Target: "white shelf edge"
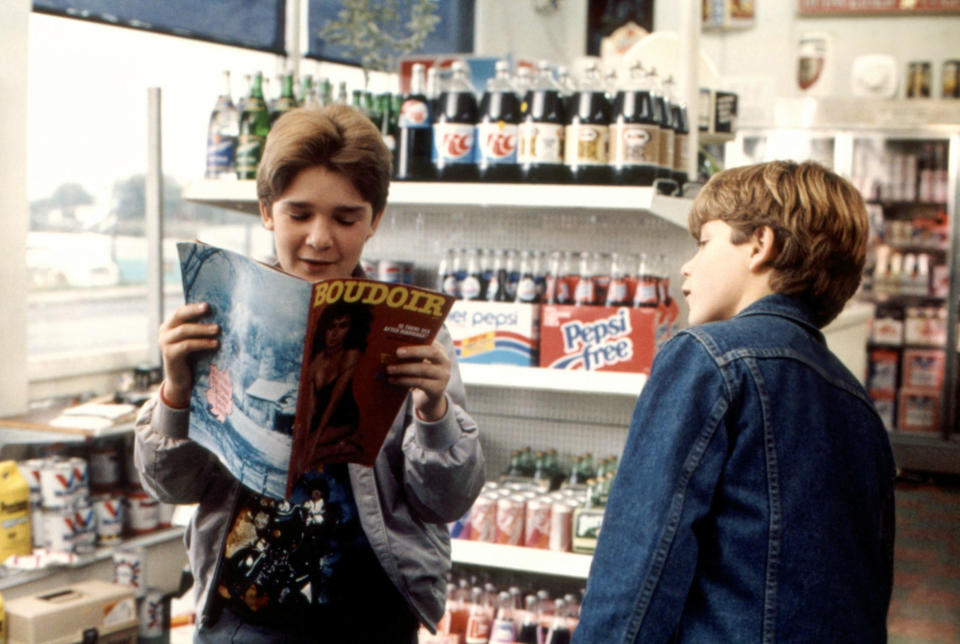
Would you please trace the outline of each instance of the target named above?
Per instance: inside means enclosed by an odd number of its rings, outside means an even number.
[[[459,367],[465,384],[469,386],[595,394],[604,394],[637,397],[648,379],[646,374],[605,371],[566,370],[506,365],[492,365],[460,363]]]
[[[416,205],[462,207],[514,207],[538,210],[563,209],[616,210],[626,213],[649,212],[685,229],[691,200],[686,198],[662,196],[650,187],[579,185],[458,183],[393,181],[390,186],[388,205]],[[256,214],[258,210],[255,181],[199,180],[189,183],[184,190],[183,197],[190,201]]]
[[[581,579],[587,579],[593,556],[586,554],[563,552],[458,539],[451,539],[451,556],[453,562],[463,564],[497,568],[532,573]]]

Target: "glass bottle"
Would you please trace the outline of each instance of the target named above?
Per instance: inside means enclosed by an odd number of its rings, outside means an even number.
[[[270,123],[271,127],[279,117],[297,106],[297,102],[294,93],[294,81],[292,73],[286,73],[281,78],[281,92],[279,97],[276,102],[270,115]]]
[[[226,69],[222,74],[222,90],[211,113],[208,128],[206,163],[205,177],[209,179],[236,178],[236,151],[239,128],[239,114],[231,98],[230,77],[230,72]]]
[[[255,179],[258,164],[263,151],[263,147],[270,127],[270,116],[263,97],[262,84],[263,78],[261,73],[257,72],[253,77],[250,92],[243,111],[240,116],[236,161],[237,169],[237,177],[242,180]]]

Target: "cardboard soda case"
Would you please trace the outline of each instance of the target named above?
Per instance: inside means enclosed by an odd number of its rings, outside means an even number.
[[[520,366],[536,366],[539,341],[540,306],[535,304],[456,300],[446,320],[446,327],[451,334],[460,363],[515,365]]]

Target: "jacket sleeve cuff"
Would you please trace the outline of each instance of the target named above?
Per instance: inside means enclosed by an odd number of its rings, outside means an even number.
[[[437,421],[425,421],[421,419],[414,412],[417,434],[417,441],[423,448],[431,450],[446,450],[456,443],[460,436],[462,430],[457,418],[456,405],[447,393],[447,409],[445,415]]]
[[[152,423],[152,429],[158,433],[172,438],[181,439],[186,439],[188,436],[189,418],[189,409],[183,409],[170,407],[161,399],[159,399],[153,414]]]

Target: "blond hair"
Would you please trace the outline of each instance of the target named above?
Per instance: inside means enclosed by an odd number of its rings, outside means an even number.
[[[321,108],[301,107],[283,114],[271,127],[257,173],[257,195],[260,202],[269,210],[277,198],[287,189],[299,172],[309,167],[320,166],[341,173],[364,199],[371,204],[375,218],[383,209],[387,199],[392,168],[391,154],[385,144],[379,131],[368,118],[353,107],[336,104]]]
[[[695,198],[689,217],[689,230],[696,240],[704,223],[719,219],[734,228],[730,239],[735,243],[744,243],[759,228],[767,226],[773,230],[776,256],[772,263],[771,287],[775,292],[798,296],[808,304],[818,327],[823,327],[836,317],[859,286],[864,267],[868,234],[868,220],[862,196],[850,183],[832,171],[814,162],[775,161],[726,170],[714,175]]]

